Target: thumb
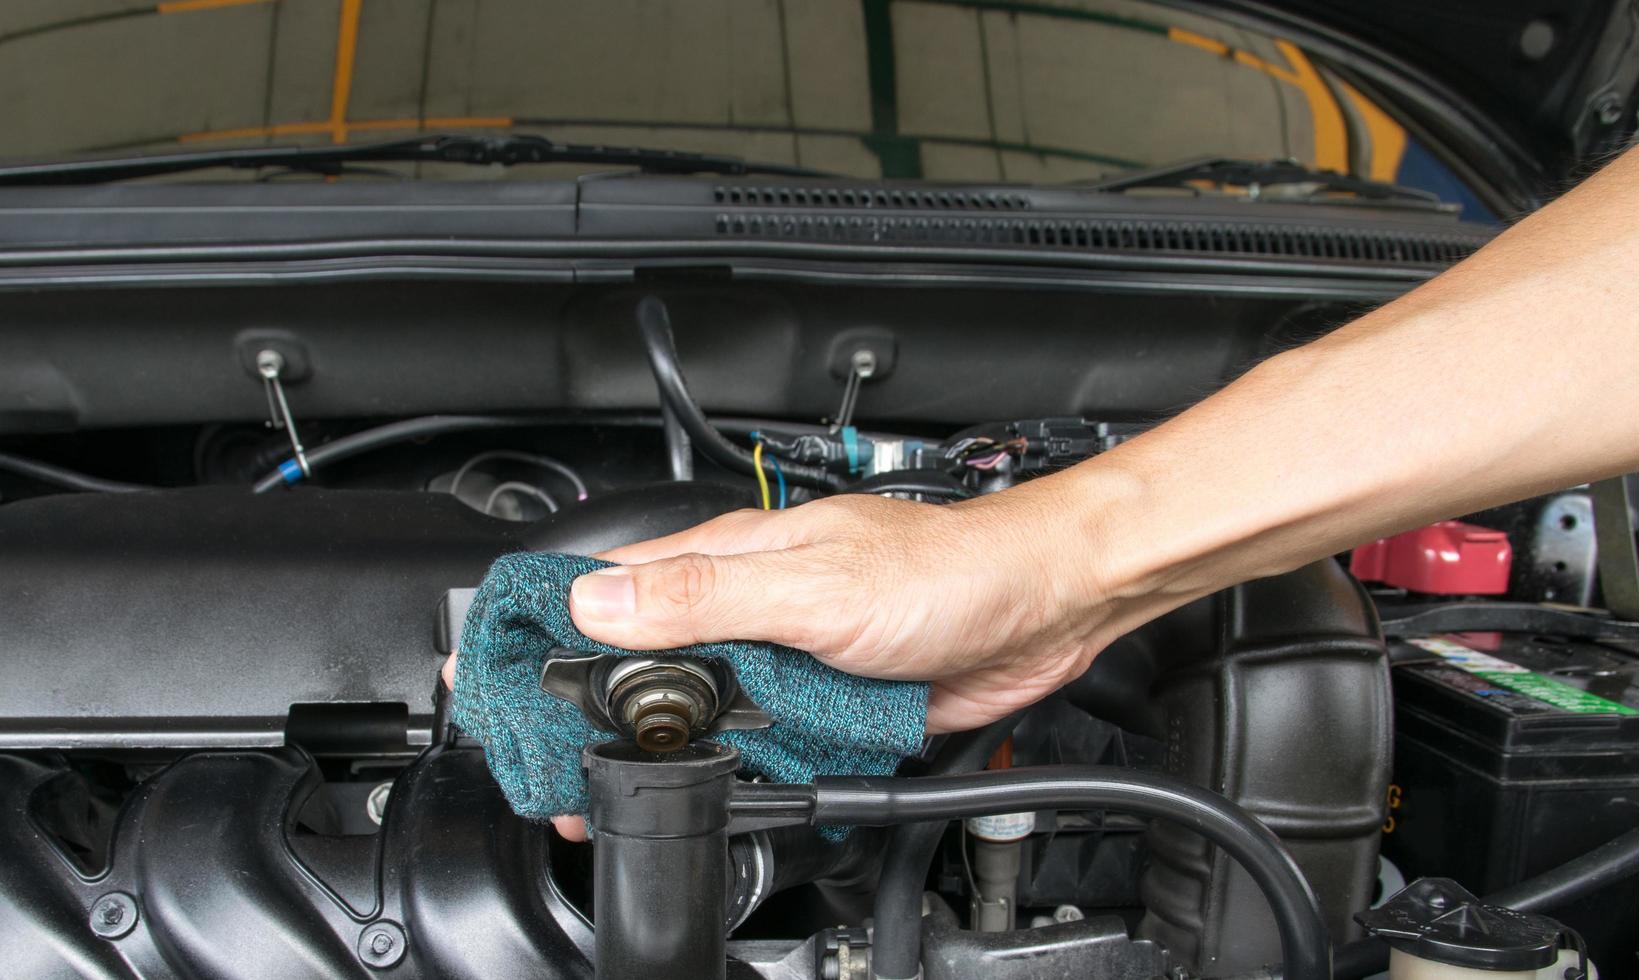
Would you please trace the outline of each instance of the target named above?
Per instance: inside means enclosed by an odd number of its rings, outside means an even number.
[[[629,649],[652,650],[733,639],[770,640],[796,645],[796,626],[806,614],[794,604],[794,598],[808,592],[792,581],[802,572],[780,552],[755,552],[728,556],[688,554],[641,564],[606,568],[577,578],[571,587],[569,608],[577,629],[594,640]]]

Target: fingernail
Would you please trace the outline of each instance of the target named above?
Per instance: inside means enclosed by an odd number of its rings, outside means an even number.
[[[635,585],[628,568],[618,566],[599,570],[577,578],[571,586],[571,600],[576,612],[599,619],[613,619],[632,616],[635,612]]]

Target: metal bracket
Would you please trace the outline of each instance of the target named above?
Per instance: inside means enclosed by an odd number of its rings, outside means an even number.
[[[255,367],[263,382],[270,415],[268,426],[275,430],[283,430],[288,433],[294,457],[304,477],[311,477],[311,470],[288,403],[281,380],[286,366],[285,358],[279,351],[267,347],[256,354]]]
[[[1636,545],[1630,496],[1625,477],[1619,476],[1595,483],[1591,487],[1600,581],[1605,605],[1616,617],[1626,620],[1639,620],[1639,549]]]
[[[843,332],[833,339],[827,358],[830,372],[845,382],[842,402],[829,427],[833,435],[852,423],[859,395],[864,382],[883,378],[891,373],[896,361],[896,341],[892,333],[874,328],[862,328]]]
[[[852,353],[850,362],[851,366],[845,384],[841,404],[829,428],[831,433],[835,434],[845,427],[851,425],[860,389],[865,381],[875,376],[878,366],[878,360],[876,354],[868,348],[862,348]]]

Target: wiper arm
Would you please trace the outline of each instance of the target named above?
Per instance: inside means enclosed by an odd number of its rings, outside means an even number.
[[[1262,161],[1217,157],[1201,157],[1134,172],[1081,185],[1089,189],[1114,192],[1142,188],[1187,188],[1190,181],[1205,180],[1213,183],[1248,187],[1250,196],[1256,196],[1260,187],[1296,184],[1315,184],[1317,189],[1352,194],[1364,200],[1428,207],[1443,207],[1439,197],[1429,191],[1308,167],[1291,159]]]
[[[9,186],[89,184],[223,167],[243,169],[274,167],[335,175],[360,162],[434,162],[508,166],[533,163],[584,163],[634,167],[646,173],[675,174],[770,175],[824,177],[835,175],[799,167],[746,161],[738,157],[647,148],[558,143],[536,135],[481,136],[453,134],[432,134],[401,140],[369,144],[332,146],[240,148],[130,157],[34,163],[0,167],[0,184]]]

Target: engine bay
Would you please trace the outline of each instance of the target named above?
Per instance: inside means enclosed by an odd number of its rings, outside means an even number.
[[[933,506],[1000,490],[1115,447],[1266,355],[1340,323],[1370,299],[1270,287],[1258,296],[720,283],[686,269],[645,275],[646,283],[486,286],[370,283],[263,288],[18,293],[0,367],[0,632],[9,682],[0,690],[0,945],[12,976],[636,976],[658,955],[726,961],[727,976],[860,978],[1316,976],[1316,969],[1353,980],[1383,970],[1384,944],[1368,937],[1360,917],[1410,881],[1449,878],[1488,902],[1552,914],[1609,977],[1634,976],[1639,879],[1543,878],[1627,832],[1639,786],[1639,629],[1606,600],[1611,487],[1578,488],[1467,518],[1439,533],[1451,568],[1419,562],[1426,542],[1394,540],[1198,600],[1122,638],[1075,682],[1003,723],[929,740],[894,780],[781,795],[779,785],[724,778],[722,759],[702,757],[717,802],[657,805],[645,825],[627,804],[598,814],[597,765],[613,780],[659,778],[612,746],[594,766],[594,826],[589,844],[512,814],[485,765],[482,747],[450,720],[441,659],[456,647],[462,598],[497,557],[519,551],[588,554],[678,531],[739,508],[795,507],[833,493],[888,493]],[[962,779],[1037,781],[1043,802],[1000,813],[964,801]],[[666,822],[701,805],[723,816],[719,825],[682,831]],[[948,786],[946,809],[917,809],[916,787]],[[815,814],[858,827],[840,842],[814,832]],[[673,844],[701,836],[706,872]]]

